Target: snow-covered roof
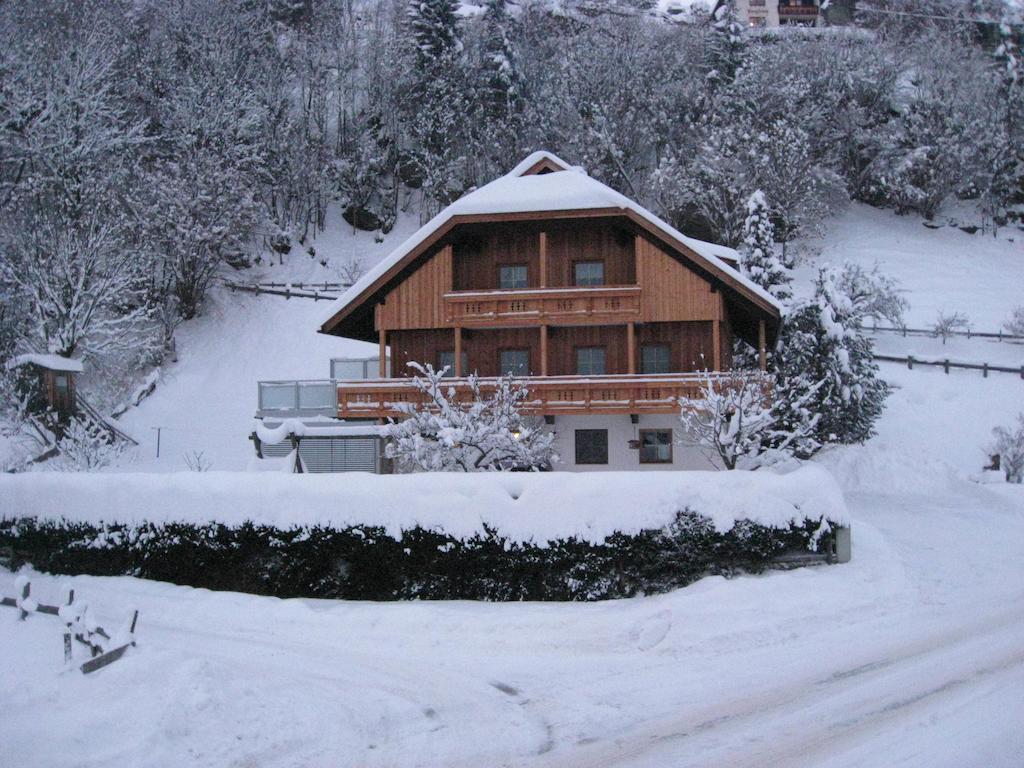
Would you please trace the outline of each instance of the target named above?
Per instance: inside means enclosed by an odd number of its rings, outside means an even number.
[[[366,273],[329,307],[322,322],[322,328],[363,297],[364,293],[420,246],[456,217],[475,215],[497,215],[519,213],[546,213],[555,211],[604,210],[624,213],[631,212],[668,238],[677,242],[694,253],[713,271],[728,277],[768,305],[781,312],[781,304],[765,290],[742,275],[724,259],[736,260],[739,256],[733,249],[688,237],[639,204],[590,176],[580,167],[573,166],[549,152],[539,151],[527,156],[508,173],[464,196],[444,209]],[[561,172],[524,175],[544,160],[565,170]]]
[[[7,361],[6,368],[11,369],[28,364],[32,364],[49,370],[79,373],[83,372],[84,368],[81,360],[63,357],[55,354],[42,354],[30,353],[16,356]]]

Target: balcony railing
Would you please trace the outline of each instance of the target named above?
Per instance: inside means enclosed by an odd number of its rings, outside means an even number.
[[[258,382],[258,416],[285,414],[313,416],[317,415],[334,416],[337,409],[337,381],[329,379],[316,380],[262,381]]]
[[[592,287],[573,287],[449,292],[444,295],[447,319],[463,327],[482,327],[532,325],[545,323],[603,324],[627,321],[640,315],[641,290],[639,286],[596,286]]]
[[[678,397],[698,397],[706,375],[695,373],[680,374],[524,377],[520,379],[528,388],[529,396],[521,410],[534,415],[674,413],[678,411]],[[420,405],[426,400],[409,379],[383,379],[372,381],[338,381],[338,418],[381,418],[399,414],[398,406],[405,404]],[[466,378],[445,379],[445,387],[455,387],[457,401],[470,402],[471,394]],[[482,392],[493,391],[499,379],[483,378],[479,380]],[[713,380],[730,380],[734,374],[711,374]]]
[[[788,5],[783,5],[779,4],[778,11],[780,17],[794,17],[807,18],[816,17],[819,12],[818,6]]]

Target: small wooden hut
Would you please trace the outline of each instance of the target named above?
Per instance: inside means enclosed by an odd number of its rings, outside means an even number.
[[[18,355],[7,362],[7,369],[18,370],[18,385],[23,394],[28,395],[28,407],[31,412],[40,414],[51,412],[55,414],[59,423],[65,424],[75,413],[76,408],[75,387],[75,377],[84,370],[80,360],[68,358],[53,354],[33,354]]]

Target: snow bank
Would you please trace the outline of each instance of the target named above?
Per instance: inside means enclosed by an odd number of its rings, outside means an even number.
[[[217,521],[232,526],[251,521],[283,528],[317,524],[336,527],[355,525],[381,526],[397,539],[403,530],[421,526],[464,538],[483,531],[485,523],[512,541],[540,543],[573,536],[596,544],[617,531],[628,534],[669,524],[678,510],[688,509],[710,517],[719,531],[727,531],[739,518],[777,527],[806,518],[848,522],[842,493],[826,469],[807,464],[792,473],[706,472],[653,473],[631,472],[583,473],[420,474],[416,475],[231,473],[119,474],[32,473],[0,476],[2,517],[29,516],[94,523],[193,522]]]

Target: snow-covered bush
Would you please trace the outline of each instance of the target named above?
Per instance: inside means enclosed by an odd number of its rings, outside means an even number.
[[[468,376],[465,384],[470,396],[468,402],[461,402],[451,381],[444,378],[445,371],[410,363],[418,373],[412,381],[423,400],[422,404],[404,404],[400,409],[406,417],[383,427],[382,434],[390,440],[385,450],[388,458],[394,459],[398,468],[404,471],[446,471],[537,470],[549,468],[558,458],[553,449],[554,435],[544,430],[537,419],[524,417],[519,409],[528,396],[527,388],[510,375],[497,380],[493,392],[483,392],[477,376]]]
[[[756,469],[798,452],[806,454],[818,417],[812,414],[803,420],[783,418],[789,411],[776,410],[770,379],[759,372],[751,371],[738,373],[725,379],[715,379],[708,375],[703,379],[698,398],[680,398],[682,424],[685,431],[693,436],[712,462],[719,463],[726,469]],[[786,409],[803,407],[817,390],[811,389],[801,395],[801,400],[785,404]]]
[[[996,427],[993,431],[994,440],[990,452],[999,455],[1001,468],[1005,473],[1008,482],[1021,484],[1024,480],[1024,412],[1018,415],[1016,428],[1002,426]]]
[[[125,446],[124,442],[111,440],[110,435],[95,425],[78,419],[72,419],[65,428],[62,436],[57,444],[59,455],[49,464],[56,470],[77,472],[82,471],[86,472],[95,471],[112,463],[123,453]]]
[[[955,336],[957,332],[964,331],[969,328],[969,321],[967,316],[958,312],[947,313],[940,311],[935,321],[932,325],[931,329],[934,336],[942,339],[944,345],[949,337]]]
[[[1020,336],[1024,336],[1024,305],[1015,308],[1009,320],[1004,325],[1005,330],[1011,335]]]
[[[873,343],[861,328],[865,304],[845,292],[840,272],[827,267],[819,270],[813,296],[791,308],[784,318],[777,348],[771,357],[774,385],[773,390],[780,417],[780,429],[793,431],[806,421],[808,413],[818,415],[812,434],[817,444],[862,442],[874,434],[874,423],[881,414],[888,391],[887,385],[878,376],[878,369],[873,359]],[[808,442],[804,448],[814,448]]]
[[[433,527],[409,527],[397,537],[381,526],[300,526],[288,528],[250,524],[230,526],[219,523],[98,524],[28,518],[0,518],[0,547],[12,547],[17,562],[31,562],[35,568],[53,573],[134,576],[203,588],[290,597],[373,600],[456,599],[499,601],[538,600],[601,600],[664,592],[684,586],[708,574],[756,573],[772,567],[774,558],[788,552],[828,552],[836,525],[825,519],[798,519],[776,527],[740,519],[727,531],[720,531],[708,516],[687,508],[662,527],[612,534],[596,542],[574,536],[540,543],[517,541],[491,530],[460,538]]]

